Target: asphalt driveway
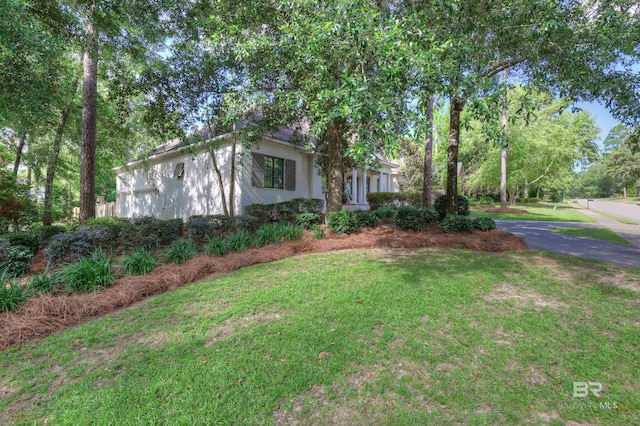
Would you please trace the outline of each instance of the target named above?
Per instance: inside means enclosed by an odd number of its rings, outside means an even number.
[[[495,220],[498,229],[510,232],[524,237],[531,248],[591,259],[599,260],[628,267],[640,268],[640,247],[615,243],[551,232],[549,228],[558,227],[591,228],[602,228],[598,225],[587,223],[565,222],[551,222],[508,220]]]

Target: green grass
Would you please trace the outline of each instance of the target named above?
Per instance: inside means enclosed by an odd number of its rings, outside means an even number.
[[[601,210],[594,210],[594,211],[603,216],[605,216],[613,219],[624,224],[633,225],[638,225],[638,223],[622,217],[610,213],[599,211]]]
[[[476,210],[471,210],[471,216],[476,217],[488,217],[494,219],[521,220],[545,221],[580,222],[595,223],[594,219],[578,211],[570,205],[564,204],[560,205],[556,204],[538,204],[525,204],[517,205],[513,208],[520,210],[525,210],[529,213],[492,213]]]
[[[635,424],[640,406],[639,271],[535,252],[495,255],[448,250],[413,252],[368,250],[299,257],[248,268],[215,279],[203,281],[33,343],[0,353],[0,423],[103,424],[266,424],[297,421],[303,424],[563,424],[569,421],[594,424]],[[601,399],[572,397],[574,381],[602,382]]]
[[[590,238],[595,239],[622,244],[631,245],[631,243],[610,230],[603,228],[567,228],[563,227],[561,228],[551,228],[552,232],[562,233],[574,236]]]

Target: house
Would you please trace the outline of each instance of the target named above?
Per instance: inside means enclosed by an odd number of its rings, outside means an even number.
[[[129,218],[151,216],[161,219],[181,218],[185,220],[194,215],[223,214],[221,191],[218,178],[206,143],[185,144],[179,140],[174,140],[157,147],[147,159],[132,162],[116,168],[116,216]],[[260,138],[259,142],[248,148],[237,142],[235,151],[236,166],[233,203],[235,214],[243,214],[245,206],[256,203],[267,204],[299,198],[311,198],[326,199],[322,176],[316,162],[318,156],[301,145],[294,129],[284,128]],[[397,191],[400,170],[396,165],[378,155],[376,168],[345,170],[345,192],[343,197],[345,209],[368,209],[367,192]],[[210,139],[207,143],[214,141],[218,144],[215,154],[227,201],[231,176],[231,159],[234,136],[229,133]]]

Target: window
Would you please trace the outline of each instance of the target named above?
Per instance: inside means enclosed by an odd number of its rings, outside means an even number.
[[[180,180],[184,178],[184,172],[185,174],[184,168],[184,164],[182,161],[181,163],[177,163],[174,170],[174,178]]]
[[[292,160],[267,156],[259,153],[252,153],[253,164],[252,167],[252,186],[262,188],[284,189],[293,191],[296,187],[296,161]]]
[[[264,155],[264,187],[269,188],[284,189],[284,159],[277,158]]]

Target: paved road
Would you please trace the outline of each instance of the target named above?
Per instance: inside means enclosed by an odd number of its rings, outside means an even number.
[[[565,227],[588,228],[601,227],[600,225],[587,223],[563,222],[551,222],[508,220],[496,220],[496,228],[524,236],[528,244],[532,248],[575,256],[590,259],[594,259],[629,267],[640,268],[640,247],[615,243],[551,232],[550,227]]]
[[[618,216],[635,222],[640,224],[640,205],[622,202],[607,201],[605,200],[598,199],[588,202],[589,208],[596,211],[600,211]],[[585,207],[587,206],[587,199],[577,199],[579,204]]]

